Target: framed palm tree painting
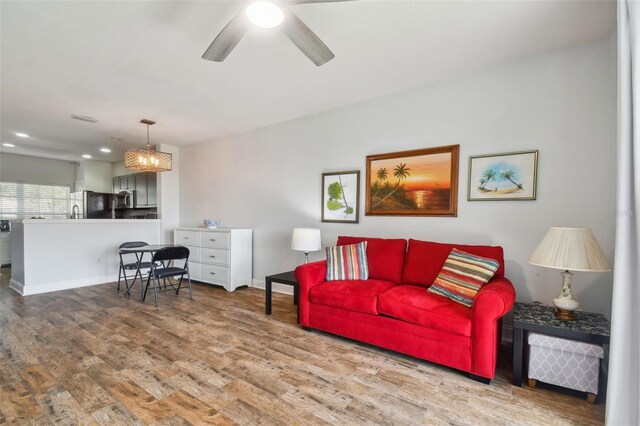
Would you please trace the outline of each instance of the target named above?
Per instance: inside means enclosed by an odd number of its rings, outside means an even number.
[[[536,200],[538,150],[474,156],[469,157],[468,192],[468,201],[490,200],[494,201],[515,200]]]
[[[366,215],[448,216],[457,216],[459,145],[446,146],[366,156]]]

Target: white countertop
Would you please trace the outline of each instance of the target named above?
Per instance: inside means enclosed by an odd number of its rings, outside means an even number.
[[[23,219],[25,220],[15,222],[27,224],[108,224],[112,223],[116,224],[129,223],[160,223],[161,219]]]

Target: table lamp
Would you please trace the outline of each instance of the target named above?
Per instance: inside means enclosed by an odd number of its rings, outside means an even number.
[[[308,263],[308,258],[309,252],[321,250],[321,235],[319,229],[309,228],[295,228],[293,231],[291,249],[298,251],[303,251],[305,254],[305,263]]]
[[[568,271],[603,272],[611,270],[603,252],[592,232],[589,228],[551,227],[530,258],[529,263],[533,265],[564,270],[561,274],[563,278],[563,282],[560,295],[552,301],[557,308],[556,317],[562,320],[576,320],[574,311],[578,308],[579,304],[573,297],[571,293],[571,281],[573,274]]]

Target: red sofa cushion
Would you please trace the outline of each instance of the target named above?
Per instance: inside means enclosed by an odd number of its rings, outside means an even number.
[[[309,298],[311,303],[335,307],[350,310],[377,315],[377,298],[379,294],[384,292],[397,285],[387,281],[369,279],[367,280],[333,281],[319,284],[313,287],[309,293]]]
[[[429,293],[422,286],[408,285],[399,285],[379,295],[378,300],[378,310],[381,314],[450,334],[471,337],[471,328],[472,309],[443,297]]]
[[[344,245],[355,244],[363,241],[367,241],[367,256],[369,271],[369,277],[375,279],[390,281],[397,283],[401,282],[403,266],[405,259],[405,255],[407,243],[406,239],[390,239],[359,237],[339,236],[337,242],[337,246]]]
[[[471,245],[453,244],[447,244],[410,239],[404,265],[401,282],[404,284],[412,284],[424,286],[430,286],[437,277],[452,249],[456,248],[465,252],[476,255],[497,260],[500,264],[493,278],[499,278],[504,276],[504,266],[503,251],[502,247],[496,246]]]

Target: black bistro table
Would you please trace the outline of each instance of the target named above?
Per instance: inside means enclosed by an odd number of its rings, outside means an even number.
[[[295,270],[271,275],[265,277],[265,314],[270,316],[272,309],[272,282],[293,286],[294,292],[294,304],[298,306],[298,292],[299,290],[298,283],[295,277]],[[297,311],[297,323],[299,323],[299,308]]]
[[[602,314],[579,311],[575,312],[577,320],[560,320],[555,317],[555,307],[536,302],[529,304],[516,302],[514,306],[513,367],[512,385],[522,386],[523,361],[526,333],[530,331],[550,336],[570,339],[600,345],[610,343],[610,323]]]
[[[140,265],[142,264],[145,253],[151,253],[152,258],[154,253],[164,248],[173,247],[177,247],[180,245],[172,244],[151,244],[149,245],[140,246],[136,247],[124,248],[119,249],[121,254],[138,253],[140,254],[137,265],[136,273],[131,283],[127,288],[123,294],[124,295],[129,295],[131,289],[135,283],[136,277],[140,276],[141,284],[141,293],[140,297],[143,298],[143,292],[144,282],[141,271]]]

